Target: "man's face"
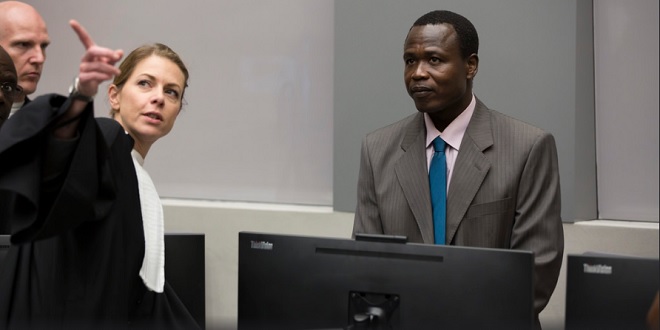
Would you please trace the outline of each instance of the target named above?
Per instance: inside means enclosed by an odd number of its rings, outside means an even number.
[[[0,25],[0,44],[12,58],[18,74],[19,84],[23,89],[25,95],[29,95],[35,91],[41,75],[46,55],[45,51],[50,42],[45,23],[41,17],[35,12],[23,10],[11,10],[11,12],[6,14]]]
[[[467,107],[472,99],[471,86],[471,80],[476,73],[477,60],[476,55],[467,59],[462,58],[456,33],[453,27],[447,24],[415,26],[409,32],[404,45],[404,78],[407,90],[414,101],[418,111],[427,113],[433,117],[441,118],[451,121]]]
[[[17,76],[14,65],[9,55],[2,49],[0,49],[0,128],[8,117],[13,103],[13,95],[11,95],[11,91],[17,83]]]

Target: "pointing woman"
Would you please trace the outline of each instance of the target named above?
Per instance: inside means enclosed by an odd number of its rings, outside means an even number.
[[[178,55],[164,44],[145,45],[132,51],[117,69],[124,52],[97,46],[82,26],[71,20],[71,25],[85,48],[78,75],[68,97],[51,94],[39,97],[5,123],[0,132],[0,220],[8,222],[12,233],[12,246],[0,270],[0,328],[25,327],[42,328],[198,328],[197,324],[164,279],[163,213],[161,204],[152,182],[142,165],[152,145],[171,130],[180,111],[188,79],[188,71]],[[107,92],[114,119],[93,117],[93,99],[101,83],[115,77]]]

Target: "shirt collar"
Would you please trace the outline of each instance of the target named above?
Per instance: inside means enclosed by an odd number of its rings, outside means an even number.
[[[23,102],[14,102],[12,105],[11,111],[9,117],[10,117],[14,114],[24,105],[25,101],[21,101]]]
[[[472,100],[465,110],[450,123],[442,133],[435,126],[427,113],[423,113],[426,129],[426,147],[428,148],[436,137],[439,136],[449,145],[459,151],[461,142],[470,120],[476,106],[476,99],[473,93]]]
[[[143,166],[144,164],[144,159],[137,150],[133,149],[131,152],[132,157],[137,161],[140,166]]]

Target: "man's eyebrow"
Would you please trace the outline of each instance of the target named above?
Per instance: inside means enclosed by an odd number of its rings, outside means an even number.
[[[435,47],[427,47],[423,49],[421,53],[425,55],[444,54],[447,52],[445,50],[444,52],[441,48]],[[405,57],[405,55],[411,55],[419,53],[417,51],[405,49],[403,53]]]
[[[25,44],[25,43],[30,44],[34,44],[34,41],[33,41],[29,39],[15,39],[10,42],[10,45]]]

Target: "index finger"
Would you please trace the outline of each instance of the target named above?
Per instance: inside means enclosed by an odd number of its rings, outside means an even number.
[[[85,48],[86,49],[88,49],[96,44],[94,42],[86,30],[75,20],[70,20],[69,24],[77,34],[79,39],[82,43]]]

